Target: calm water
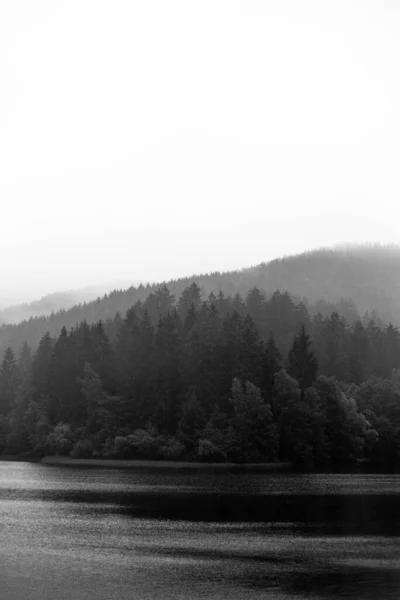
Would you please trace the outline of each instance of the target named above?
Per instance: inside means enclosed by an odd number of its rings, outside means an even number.
[[[58,467],[34,464],[0,463],[0,600],[141,599],[272,599],[279,600],[295,598],[322,599],[355,598],[362,600],[400,598],[400,476],[351,475],[313,476],[292,475],[176,473]]]

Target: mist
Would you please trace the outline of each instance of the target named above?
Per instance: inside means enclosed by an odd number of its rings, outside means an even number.
[[[0,102],[0,192],[2,200],[0,231],[1,305],[31,300],[52,292],[117,281],[161,281],[190,274],[239,268],[312,248],[348,242],[396,242],[398,237],[400,85],[398,77],[400,6],[394,2],[257,2],[117,2],[57,2],[20,0],[3,6],[0,22],[0,64],[3,86]]]

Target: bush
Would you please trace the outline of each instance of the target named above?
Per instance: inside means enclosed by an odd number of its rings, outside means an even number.
[[[138,429],[133,434],[128,436],[129,443],[133,446],[135,453],[138,458],[151,459],[157,459],[162,457],[162,447],[164,439],[159,437],[156,432],[143,429]]]
[[[117,458],[116,457],[115,438],[111,437],[108,437],[105,441],[105,442],[101,450],[101,457],[109,459]]]
[[[227,462],[227,454],[210,441],[206,439],[199,440],[198,453],[197,457],[199,461],[204,462]]]
[[[70,456],[73,458],[89,458],[93,457],[93,446],[91,440],[79,440],[75,444],[70,452]]]
[[[52,447],[51,447],[47,441],[48,440],[40,441],[39,441],[33,446],[32,451],[32,455],[38,458],[42,458],[52,453],[53,451]]]
[[[178,460],[184,456],[185,450],[185,446],[175,438],[167,438],[165,445],[161,449],[162,455],[165,459],[172,460]]]
[[[67,424],[59,423],[48,436],[45,445],[49,447],[50,452],[59,455],[68,455],[72,449],[74,441],[72,433],[69,425]]]
[[[0,453],[4,453],[3,452],[6,447],[7,439],[8,427],[8,423],[6,417],[2,415],[0,415]]]
[[[139,429],[126,436],[118,435],[114,437],[108,437],[103,445],[101,454],[105,458],[136,459],[158,460],[156,459],[179,460],[185,454],[185,446],[173,437],[159,435],[154,429]]]
[[[135,449],[133,445],[127,437],[121,436],[116,436],[114,439],[114,445],[113,452],[111,452],[111,456],[113,454],[115,458],[126,458],[126,459],[134,457]]]

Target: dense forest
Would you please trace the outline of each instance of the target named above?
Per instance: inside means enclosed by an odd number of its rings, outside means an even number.
[[[361,459],[370,459],[388,465],[400,460],[400,335],[396,326],[376,322],[370,315],[348,322],[336,312],[310,314],[307,305],[278,290],[268,298],[255,286],[245,296],[210,293],[206,298],[197,284],[193,283],[184,289],[178,298],[164,285],[152,291],[144,301],[139,300],[124,314],[91,324],[84,320],[67,330],[64,326],[58,336],[43,335],[37,348],[33,350],[25,341],[17,352],[7,347],[0,367],[0,451],[4,454],[38,455],[55,454],[86,457],[180,459],[214,462],[244,462],[289,461],[301,468],[338,468]]]
[[[84,288],[61,292],[57,292],[44,296],[37,300],[4,307],[0,308],[0,324],[15,324],[35,318],[49,315],[56,312],[68,310],[76,306],[93,301],[109,292],[111,290],[115,289],[115,285],[106,285],[88,286]],[[0,290],[0,303],[2,298]]]
[[[365,321],[370,316],[374,316],[375,321],[381,324],[391,322],[400,326],[400,247],[367,246],[333,250],[319,250],[266,263],[251,268],[225,273],[214,273],[183,278],[165,283],[169,290],[178,298],[188,286],[194,283],[200,287],[203,297],[207,298],[209,294],[223,292],[225,296],[234,296],[238,293],[243,297],[254,287],[258,287],[269,299],[276,290],[286,291],[305,304],[311,316],[321,313],[324,317],[336,312],[350,323],[360,317]],[[44,298],[37,307],[35,303],[21,308],[3,312],[3,320],[17,320],[24,315],[35,314],[31,311],[47,312],[47,314],[26,319],[16,324],[5,324],[0,327],[0,361],[6,348],[11,347],[16,354],[25,340],[34,351],[47,331],[53,337],[57,337],[63,327],[70,329],[85,320],[90,325],[102,320],[114,319],[117,313],[122,315],[139,300],[143,302],[158,289],[159,284],[136,285],[124,290],[117,290],[89,302],[84,302],[69,308],[70,297],[62,310],[57,310],[62,300],[60,296]]]

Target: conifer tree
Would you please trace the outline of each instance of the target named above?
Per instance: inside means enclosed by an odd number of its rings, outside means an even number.
[[[207,421],[204,409],[203,408],[197,398],[196,392],[192,389],[182,407],[182,412],[178,428],[178,438],[192,451],[196,448]]]
[[[4,357],[0,367],[0,414],[6,416],[13,407],[15,403],[16,392],[17,392],[19,382],[18,375],[18,368],[14,353],[10,347],[6,349]]]
[[[31,376],[34,400],[36,401],[43,395],[48,396],[49,392],[49,385],[48,380],[50,363],[52,358],[53,348],[53,340],[50,335],[51,334],[46,333],[41,340],[33,358],[31,370]]]
[[[243,317],[245,316],[247,312],[247,308],[245,303],[242,297],[239,293],[236,293],[233,299],[232,306],[232,310],[239,314],[239,315]]]
[[[25,341],[21,349],[18,359],[18,368],[19,376],[21,380],[25,380],[29,376],[32,365],[32,351],[29,345]]]
[[[175,433],[177,427],[179,416],[179,399],[181,391],[180,372],[179,372],[181,349],[181,322],[176,309],[172,314],[168,313],[160,319],[157,330],[155,340],[155,383],[157,390],[157,405],[154,420],[161,430],[170,433]]]
[[[230,449],[231,456],[239,462],[253,462],[274,460],[277,456],[279,443],[278,436],[270,407],[261,396],[261,390],[249,381],[245,382],[244,389],[239,379],[235,378],[232,383],[232,396],[231,400],[233,412],[230,422],[232,437],[232,445]]]
[[[349,348],[349,381],[358,385],[367,378],[367,374],[371,371],[372,361],[370,344],[370,340],[368,334],[360,320],[357,320],[350,333]]]
[[[195,310],[199,309],[201,305],[201,291],[198,285],[194,281],[190,286],[186,287],[179,298],[177,306],[180,317],[184,320],[187,314],[193,305]]]
[[[89,363],[85,363],[83,377],[78,377],[77,382],[81,387],[82,393],[86,401],[87,423],[88,430],[91,434],[98,432],[102,429],[106,429],[110,419],[107,409],[107,396],[103,389],[101,380],[98,374],[94,371]]]
[[[312,348],[312,343],[310,337],[306,332],[304,325],[302,325],[299,332],[294,338],[288,357],[288,366],[287,370],[290,375],[297,380],[303,396],[306,389],[312,385],[316,378],[318,369],[318,364],[316,356]]]
[[[270,400],[274,382],[275,375],[282,368],[283,362],[283,358],[275,342],[274,334],[271,332],[266,343],[264,351],[263,366],[262,389],[266,398]]]

